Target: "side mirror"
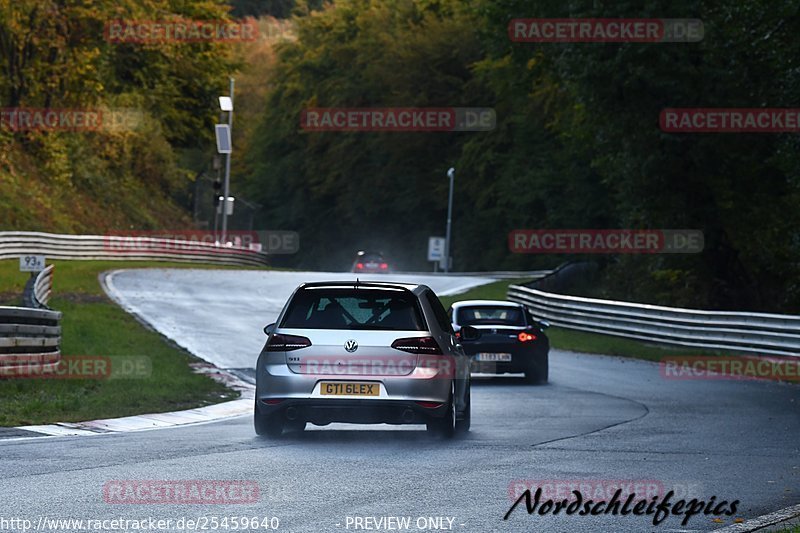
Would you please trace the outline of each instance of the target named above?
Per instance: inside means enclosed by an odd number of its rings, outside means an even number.
[[[464,341],[473,341],[478,340],[481,336],[481,332],[477,329],[471,326],[464,326],[460,328],[461,340]]]
[[[274,323],[270,323],[272,324],[266,325],[263,329],[264,333],[268,335],[269,335],[274,331],[276,324]]]
[[[550,327],[550,323],[549,322],[542,320],[540,320],[539,319],[538,324],[542,330],[546,329]]]

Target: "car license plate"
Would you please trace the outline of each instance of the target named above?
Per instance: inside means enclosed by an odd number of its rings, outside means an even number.
[[[380,393],[379,384],[375,383],[343,382],[321,382],[321,395],[342,395],[365,396],[379,396]]]
[[[476,357],[476,361],[487,362],[510,362],[512,359],[512,355],[509,353],[478,353]]]

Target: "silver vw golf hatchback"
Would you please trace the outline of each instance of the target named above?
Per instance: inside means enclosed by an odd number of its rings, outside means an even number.
[[[398,283],[356,282],[309,282],[299,286],[290,298],[275,323],[264,327],[268,339],[258,359],[254,423],[256,434],[277,437],[285,430],[302,431],[307,423],[326,425],[333,422],[406,424],[426,424],[428,431],[446,437],[468,430],[470,425],[470,377],[469,360],[455,337],[447,314],[438,298],[428,286]],[[475,328],[461,328],[461,339],[475,338],[480,335]]]

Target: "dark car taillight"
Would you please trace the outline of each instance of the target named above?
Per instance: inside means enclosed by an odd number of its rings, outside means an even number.
[[[360,270],[364,268],[364,264],[362,263],[357,263],[356,268]]]
[[[388,269],[388,264],[386,263],[381,263],[380,266],[381,269],[384,270]]]
[[[433,337],[414,337],[410,338],[401,338],[394,341],[391,346],[392,348],[414,354],[443,355],[443,354],[438,344]]]
[[[526,332],[523,331],[518,334],[518,340],[521,342],[529,342],[537,339],[536,335]]]
[[[266,351],[290,351],[300,349],[306,347],[311,346],[311,342],[308,338],[294,335],[278,334],[273,334],[270,338],[266,346]]]

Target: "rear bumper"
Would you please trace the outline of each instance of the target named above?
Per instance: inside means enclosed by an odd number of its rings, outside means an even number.
[[[257,365],[256,386],[256,406],[260,414],[269,416],[277,414],[288,419],[302,420],[320,425],[335,422],[400,424],[405,423],[424,423],[431,418],[442,418],[447,411],[446,405],[451,397],[451,390],[455,389],[457,398],[462,398],[465,388],[469,382],[468,362],[465,357],[457,363],[457,373],[462,378],[454,377],[450,371],[416,375],[415,373],[403,376],[375,376],[345,375],[333,376],[295,373],[287,365],[283,356],[262,352]],[[348,394],[323,395],[320,384],[327,381],[340,382],[373,383],[379,386],[379,395],[367,397]],[[456,399],[456,409],[460,412],[464,409],[463,400]],[[425,407],[418,402],[440,404],[434,407]]]
[[[450,391],[451,385],[459,370],[466,376],[466,360],[463,361],[455,376],[450,369],[428,375],[418,375],[414,373],[407,375],[385,376],[363,375],[322,375],[310,373],[306,374],[295,373],[288,367],[281,355],[262,353],[257,365],[256,385],[256,395],[258,399],[303,400],[315,401],[323,405],[335,400],[357,400],[371,403],[385,401],[407,401],[412,403],[417,401],[446,402]],[[325,381],[362,382],[377,383],[380,387],[380,396],[367,398],[332,396],[320,397],[320,383]]]
[[[480,362],[474,361],[471,367],[471,373],[488,374],[523,373],[536,370],[537,366],[536,361],[517,362]]]
[[[276,404],[267,404],[262,398],[258,402],[258,409],[261,415],[278,415],[287,420],[295,420],[309,422],[319,426],[335,422],[370,424],[380,423],[397,424],[423,424],[432,418],[442,418],[447,412],[447,406],[443,404],[434,408],[424,407],[413,401],[401,400],[373,400],[327,399],[310,398],[312,399],[285,399]]]
[[[541,366],[545,364],[548,358],[549,346],[545,345],[536,346],[533,350],[523,350],[516,348],[503,347],[501,344],[489,347],[483,347],[475,352],[504,353],[510,353],[513,359],[509,362],[492,362],[476,361],[476,354],[470,354],[470,369],[471,373],[495,374],[514,373],[522,373],[532,371],[537,371]]]

